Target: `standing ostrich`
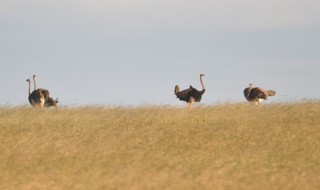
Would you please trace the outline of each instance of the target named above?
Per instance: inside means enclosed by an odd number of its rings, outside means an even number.
[[[188,102],[187,103],[187,107],[190,108],[194,102],[200,102],[203,94],[205,93],[206,89],[206,88],[203,82],[203,76],[205,76],[204,74],[200,74],[200,81],[202,86],[202,90],[200,91],[190,85],[191,86],[187,89],[180,91],[180,89],[178,85],[175,86],[174,94],[182,101]]]
[[[41,90],[34,90],[31,94],[30,89],[30,85],[31,87],[30,80],[30,79],[25,80],[27,81],[29,85],[28,92],[28,96],[29,94],[28,99],[30,104],[35,107],[37,106],[41,106],[39,107],[43,108],[45,101],[45,96],[43,95]]]
[[[277,93],[273,90],[269,90],[267,91],[261,88],[257,87],[253,87],[253,86],[250,82],[249,87],[245,88],[243,92],[244,92],[244,95],[248,102],[254,102],[255,105],[259,105],[261,104],[263,100],[267,100],[268,95],[269,96],[273,96]]]
[[[45,107],[49,107],[54,106],[52,107],[57,107],[58,101],[59,103],[58,97],[55,101],[53,98],[49,97],[49,91],[45,89],[42,88],[36,89],[36,82],[35,78],[38,76],[34,75],[33,74],[34,90],[40,90],[45,97],[45,101],[44,105]]]
[[[53,98],[49,97],[45,100],[44,106],[47,107],[57,107],[59,102],[58,98],[57,98],[54,100]]]

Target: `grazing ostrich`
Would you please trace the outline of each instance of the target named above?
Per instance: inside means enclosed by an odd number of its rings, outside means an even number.
[[[205,76],[204,74],[200,74],[200,81],[202,86],[202,90],[200,91],[190,85],[191,86],[187,89],[180,91],[180,89],[178,85],[175,86],[174,94],[182,101],[183,101],[187,102],[187,107],[190,108],[194,102],[200,102],[203,94],[204,94],[206,90],[205,86],[203,82],[203,76]]]
[[[45,102],[44,105],[46,107],[52,107],[50,106],[55,107],[57,107],[59,102],[58,98],[57,97],[55,101],[53,98],[49,97],[48,97]]]
[[[253,86],[250,82],[249,87],[245,88],[243,92],[245,97],[249,102],[253,102],[257,105],[259,105],[261,104],[263,100],[267,100],[268,95],[269,96],[273,96],[277,93],[273,90],[269,90],[267,91],[261,88],[257,87],[253,87]]]
[[[31,94],[30,89],[30,85],[31,87],[30,80],[30,79],[25,80],[27,81],[29,85],[28,92],[28,96],[29,94],[28,99],[30,104],[35,107],[37,106],[41,106],[39,107],[43,108],[45,101],[45,96],[43,95],[41,90],[34,90]]]

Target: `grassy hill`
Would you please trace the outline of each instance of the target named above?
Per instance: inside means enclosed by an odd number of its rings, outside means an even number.
[[[0,189],[67,189],[180,189],[260,189],[291,189],[320,189],[320,101],[285,104],[275,104],[258,107],[251,104],[225,104],[187,110],[183,108],[153,106],[139,107],[90,107],[64,108],[45,110],[35,109],[28,107],[0,108]]]

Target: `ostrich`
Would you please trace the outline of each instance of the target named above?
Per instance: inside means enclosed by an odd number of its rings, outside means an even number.
[[[39,107],[43,108],[45,101],[45,97],[42,92],[41,90],[34,90],[31,94],[30,89],[30,85],[31,87],[30,80],[30,79],[25,80],[27,81],[29,85],[28,92],[28,96],[29,94],[28,99],[30,104],[35,107],[37,106],[41,106]]]
[[[45,107],[49,107],[54,106],[52,107],[57,107],[58,101],[59,103],[58,97],[55,101],[53,98],[49,97],[49,91],[45,89],[41,88],[37,89],[40,90],[45,97],[45,101],[44,105]],[[36,90],[36,82],[35,78],[38,76],[34,75],[33,74],[34,90]]]
[[[44,105],[46,107],[52,107],[50,106],[55,107],[57,107],[59,102],[58,98],[57,97],[55,101],[53,98],[49,97],[48,97],[45,102]]]
[[[273,90],[269,90],[267,91],[261,88],[257,87],[253,87],[253,86],[250,82],[249,87],[245,88],[243,92],[246,99],[250,102],[254,102],[256,106],[261,104],[263,100],[267,100],[268,95],[269,96],[273,96],[277,93]]]
[[[190,108],[194,102],[200,102],[203,94],[205,93],[206,89],[206,88],[203,82],[203,76],[205,76],[204,74],[200,74],[200,81],[202,86],[202,90],[200,91],[190,85],[191,86],[187,89],[180,91],[180,89],[178,85],[175,86],[174,94],[182,101],[188,102],[187,103],[187,107]]]

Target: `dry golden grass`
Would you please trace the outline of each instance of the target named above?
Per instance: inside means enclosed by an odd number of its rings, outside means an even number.
[[[27,107],[8,108],[4,107],[0,108],[0,189],[16,190],[53,189],[171,189],[260,189],[298,189],[320,189],[320,102],[303,102],[305,103],[267,105],[260,107],[249,104],[230,104],[211,106],[189,110],[181,108],[148,106],[132,108],[118,107],[92,107],[64,108],[46,110],[34,109]]]

